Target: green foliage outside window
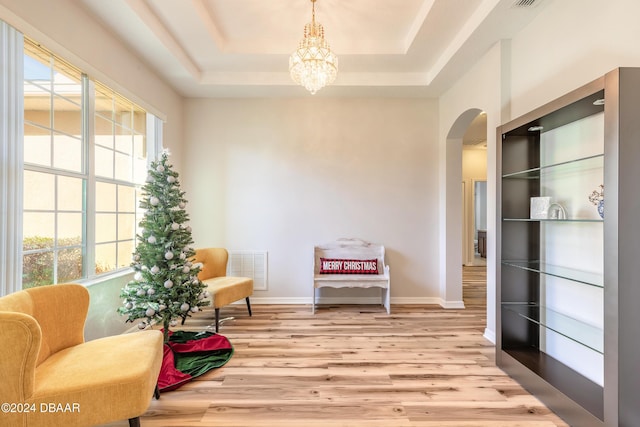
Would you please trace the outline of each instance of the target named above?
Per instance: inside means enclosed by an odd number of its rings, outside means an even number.
[[[44,251],[23,255],[23,271],[22,288],[24,289],[57,283],[65,283],[83,278],[82,263],[83,265],[82,242],[81,237],[63,238],[58,239],[57,266],[57,280],[54,279],[54,253],[53,249],[54,245],[53,238],[49,237],[34,236],[23,238],[23,251],[43,250]],[[95,266],[97,274],[113,269],[108,266]]]

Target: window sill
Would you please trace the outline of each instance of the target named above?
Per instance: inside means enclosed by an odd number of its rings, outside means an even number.
[[[106,274],[102,275],[96,277],[75,282],[84,285],[85,287],[89,287],[101,284],[105,282],[133,275],[133,269],[129,267]]]

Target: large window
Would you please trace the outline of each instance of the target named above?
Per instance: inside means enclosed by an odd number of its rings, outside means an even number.
[[[135,242],[136,226],[138,222],[138,193],[146,175],[147,152],[146,133],[146,111],[104,85],[89,79],[82,72],[31,41],[25,39],[24,62],[24,139],[23,288],[86,279],[129,266]]]
[[[95,168],[96,219],[95,246],[96,270],[109,271],[117,268],[129,266],[135,243],[137,195],[140,185],[144,183],[147,165],[146,150],[146,112],[106,87],[96,83],[95,88],[94,138]]]

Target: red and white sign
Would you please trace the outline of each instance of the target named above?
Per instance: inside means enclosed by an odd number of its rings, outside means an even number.
[[[377,259],[363,260],[339,259],[334,259],[320,258],[320,265],[319,274],[378,274]]]

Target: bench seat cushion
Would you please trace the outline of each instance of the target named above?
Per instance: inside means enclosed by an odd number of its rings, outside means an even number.
[[[207,289],[211,295],[212,301],[213,308],[220,308],[233,302],[249,297],[253,294],[253,279],[245,277],[230,277],[224,276],[201,280],[207,287]]]

